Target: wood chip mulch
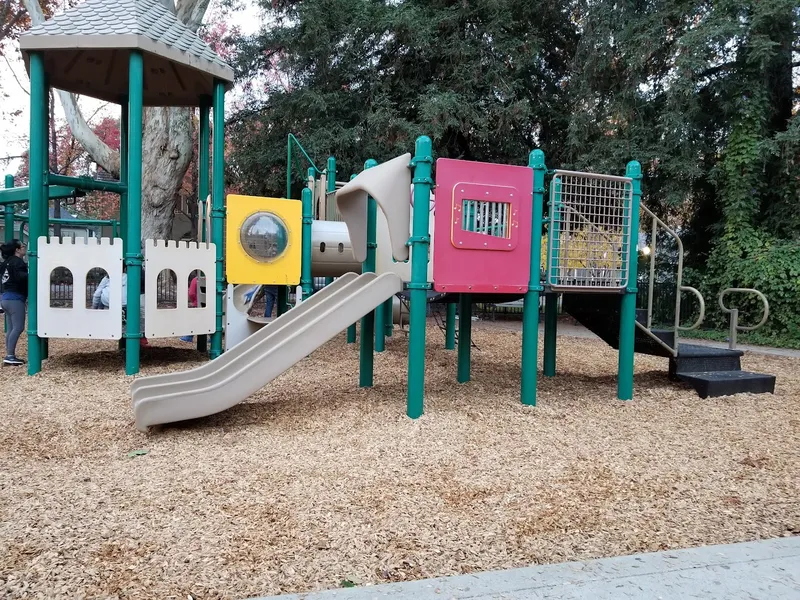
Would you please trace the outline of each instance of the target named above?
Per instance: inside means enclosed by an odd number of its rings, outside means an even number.
[[[441,331],[429,327],[426,414],[415,422],[405,417],[407,337],[398,330],[375,360],[375,388],[358,389],[358,351],[342,334],[242,404],[212,417],[141,433],[134,429],[123,362],[113,342],[53,340],[43,373],[29,378],[24,369],[3,368],[0,374],[0,594],[3,598],[238,598],[339,587],[345,579],[360,585],[797,534],[800,528],[800,360],[747,354],[743,368],[778,375],[776,395],[748,395],[700,400],[693,391],[667,381],[665,359],[637,356],[634,402],[616,401],[616,351],[595,340],[559,337],[558,377],[539,381],[539,406],[526,408],[519,403],[520,334],[474,324],[473,382],[456,384],[456,352],[444,351]],[[200,363],[199,355],[179,340],[156,340],[143,354],[143,375],[185,369]]]

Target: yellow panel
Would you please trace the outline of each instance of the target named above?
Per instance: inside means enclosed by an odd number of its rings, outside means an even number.
[[[238,195],[231,194],[226,197],[226,278],[230,284],[260,284],[293,285],[299,284],[301,272],[302,240],[302,201],[296,200]],[[287,230],[286,247],[271,261],[257,260],[249,255],[243,246],[240,233],[246,219],[258,213],[270,213],[280,219]]]

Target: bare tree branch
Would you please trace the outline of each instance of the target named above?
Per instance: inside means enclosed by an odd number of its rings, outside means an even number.
[[[8,60],[7,56],[3,54],[0,54],[3,58],[8,66],[9,70],[22,91],[29,96],[29,91],[25,89],[22,83],[17,76],[12,66]]]
[[[119,153],[113,150],[94,133],[79,110],[75,95],[61,90],[56,90],[62,105],[68,125],[73,134],[87,151],[94,161],[115,177],[119,178]],[[44,16],[38,0],[22,0],[29,13],[32,25],[38,25],[44,22]]]

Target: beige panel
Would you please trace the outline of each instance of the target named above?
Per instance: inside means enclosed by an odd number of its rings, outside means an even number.
[[[336,192],[336,198],[338,209],[348,227],[354,255],[358,262],[366,261],[367,249],[366,231],[367,227],[367,196],[373,197],[386,217],[389,228],[389,236],[392,253],[396,261],[408,260],[409,250],[407,244],[410,225],[410,202],[411,170],[409,166],[411,154],[407,153],[372,168],[363,171]]]

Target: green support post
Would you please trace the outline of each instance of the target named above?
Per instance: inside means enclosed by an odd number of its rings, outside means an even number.
[[[356,342],[356,324],[354,323],[347,327],[347,344],[351,344]],[[357,175],[351,173],[350,180],[354,179]],[[363,336],[363,331],[362,334]]]
[[[142,334],[140,327],[141,310],[140,306],[142,262],[141,245],[142,168],[143,108],[143,57],[141,51],[131,51],[129,58],[129,82],[128,153],[128,200],[125,263],[127,267],[127,318],[125,335],[126,361],[126,374],[133,375],[139,372],[140,364],[140,341]]]
[[[331,196],[336,190],[336,160],[334,156],[330,156],[327,160],[326,173],[327,177],[326,182],[326,190],[327,194],[325,204],[326,208],[329,200],[335,201],[335,196]],[[325,286],[330,285],[334,279],[333,277],[325,277]],[[327,216],[324,214],[319,216],[319,220],[325,220]]]
[[[208,207],[206,201],[209,193],[210,155],[210,113],[212,101],[211,97],[203,96],[200,100],[199,114],[198,151],[198,196],[201,206],[201,230],[198,242],[207,242],[206,224]],[[208,353],[208,335],[198,335],[196,343],[198,352]],[[211,274],[205,273],[207,284],[211,279]],[[206,287],[206,294],[216,292]]]
[[[46,166],[43,162],[44,154],[41,147],[44,135],[45,122],[42,117],[46,109],[46,86],[43,59],[40,53],[34,51],[30,56],[30,110],[29,163],[29,229],[28,252],[29,261],[28,298],[28,374],[32,375],[40,373],[42,364],[42,345],[38,333],[37,279],[38,275],[38,239],[41,234],[42,212],[46,206],[44,195],[44,182]]]
[[[126,191],[120,194],[119,214],[122,240],[123,240],[123,256],[128,252],[127,231],[128,197],[127,189],[128,183],[128,152],[129,134],[128,130],[129,112],[129,105],[128,98],[124,97],[121,107],[120,130],[120,171],[119,180],[121,184],[125,186]]]
[[[393,306],[394,298],[390,298],[383,304],[384,316],[384,320],[385,336],[390,338],[393,334]]]
[[[361,320],[360,356],[359,369],[360,376],[359,381],[360,387],[372,387],[374,378],[374,354],[375,342],[374,337],[376,333],[375,312],[370,310]],[[362,264],[362,273],[374,273],[376,266],[376,240],[377,218],[377,203],[372,197],[368,197],[367,204],[367,254],[366,259]],[[368,159],[363,166],[365,170],[377,166],[378,162],[373,159]]]
[[[424,412],[425,345],[427,306],[427,290],[431,287],[427,280],[430,243],[429,224],[430,212],[426,210],[416,210],[413,214],[412,236],[409,242],[411,249],[411,280],[407,285],[410,292],[409,338],[407,415],[411,418],[419,418]],[[431,190],[433,185],[432,174],[433,156],[431,139],[426,136],[419,136],[416,141],[414,157],[411,164],[413,168],[413,195],[415,207],[428,206]]]
[[[383,352],[385,349],[385,333],[386,329],[385,324],[385,310],[383,303],[377,307],[372,314],[374,315],[374,332],[375,336],[374,343],[374,348],[375,352]]]
[[[42,118],[44,125],[42,129],[42,148],[44,172],[44,177],[42,197],[44,202],[43,210],[41,215],[42,219],[42,235],[46,237],[49,242],[50,238],[50,201],[48,191],[50,168],[49,160],[50,156],[50,91],[49,78],[45,75],[45,84],[44,95],[45,101],[42,107]],[[49,358],[49,338],[40,338],[42,361]]]
[[[14,238],[14,210],[13,205],[8,204],[4,206],[4,221],[5,241],[10,243]],[[14,176],[9,174],[5,176],[5,188],[10,189],[14,187]]]
[[[455,336],[456,318],[456,314],[457,304],[451,302],[446,304],[446,319],[445,342],[445,349],[450,350],[455,349],[456,335]]]
[[[530,153],[528,166],[533,169],[532,217],[529,284],[523,302],[522,372],[521,377],[521,400],[523,404],[536,406],[538,358],[538,330],[540,294],[543,289],[541,282],[541,240],[546,169],[544,152],[537,149]]]
[[[472,299],[471,294],[460,293],[458,312],[459,320],[458,349],[458,362],[457,381],[460,383],[470,382],[471,337]]]
[[[554,293],[545,293],[545,300],[544,331],[544,347],[543,370],[544,377],[554,377],[556,373],[557,337],[558,309],[558,294]]]
[[[287,286],[280,285],[282,286],[278,286],[277,293],[277,315],[279,316],[285,314],[289,309],[289,303],[288,299],[289,291]]]
[[[626,177],[632,178],[632,198],[629,216],[630,226],[627,238],[627,247],[622,250],[628,252],[628,282],[621,302],[618,362],[618,399],[623,400],[631,400],[633,396],[633,381],[635,341],[636,305],[638,266],[638,257],[637,248],[638,242],[642,171],[639,161],[630,161],[626,169]]]
[[[224,158],[225,136],[224,108],[225,86],[223,81],[215,79],[214,84],[213,104],[212,175],[211,242],[215,244],[216,250],[216,329],[211,340],[210,358],[213,360],[222,354],[223,317],[224,313],[225,290],[224,271],[224,251],[223,244],[225,211],[224,204]]]
[[[543,374],[548,377],[555,377],[556,369],[557,335],[558,303],[558,294],[547,293],[545,299],[544,347]],[[547,273],[548,282],[552,285],[558,282],[555,278],[560,258],[560,238],[559,223],[553,221],[558,212],[557,208],[561,200],[560,188],[561,184],[558,180],[553,182],[553,196],[550,201],[550,209],[548,229],[548,257],[552,257]]]
[[[302,243],[301,266],[301,279],[300,283],[302,288],[303,300],[307,299],[311,294],[313,290],[312,267],[312,235],[313,213],[313,191],[307,186],[302,191]],[[308,175],[311,179],[315,176],[315,172],[313,168],[308,168]]]
[[[326,169],[327,178],[326,183],[326,192],[329,193],[335,192],[336,162],[335,157],[331,156],[328,159]],[[334,281],[334,277],[325,277],[325,286],[329,285]],[[319,220],[324,220],[327,215],[318,215]],[[327,202],[331,196],[326,196],[325,206],[327,207]]]

